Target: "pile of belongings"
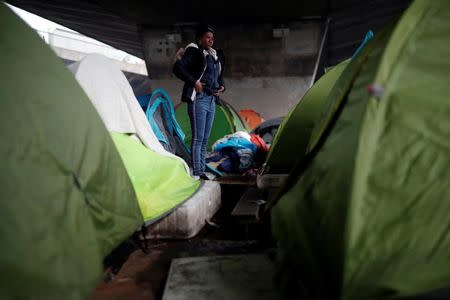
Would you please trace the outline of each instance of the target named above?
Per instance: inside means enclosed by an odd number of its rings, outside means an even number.
[[[212,146],[212,152],[208,155],[207,160],[208,167],[220,175],[225,175],[222,173],[233,174],[244,174],[250,170],[257,168],[263,163],[269,149],[268,147],[261,137],[255,134],[249,134],[243,131],[239,131],[232,134],[227,135],[215,142]]]

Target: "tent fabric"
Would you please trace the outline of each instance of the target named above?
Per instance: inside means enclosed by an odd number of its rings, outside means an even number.
[[[0,154],[2,158],[0,165],[0,246],[0,299],[87,299],[91,291],[101,279],[102,260],[115,247],[134,232],[143,222],[134,190],[121,159],[109,134],[91,103],[72,75],[39,36],[13,13],[5,4],[0,3],[0,64],[3,70],[0,74],[0,96],[2,103],[0,114]]]
[[[184,140],[185,136],[185,135],[178,123],[176,119],[175,112],[174,108],[169,95],[168,94],[164,89],[160,88],[156,90],[155,90],[153,94],[149,103],[153,102],[155,98],[160,99],[161,102],[164,106],[165,111],[164,112],[166,116],[170,121],[169,126],[170,124],[170,130],[175,134],[182,140]]]
[[[250,130],[254,129],[261,124],[264,120],[259,113],[258,113],[251,109],[242,109],[244,110],[240,110],[238,114],[241,118],[247,125]]]
[[[222,99],[220,99],[221,105],[227,108],[227,110],[229,113],[229,117],[234,126],[236,131],[250,131],[248,125],[243,121],[239,115],[239,114],[231,104]]]
[[[152,223],[166,215],[192,196],[197,191],[200,186],[200,181],[194,179],[184,172],[183,165],[176,160],[161,155],[147,148],[138,141],[127,135],[116,133],[112,133],[113,140],[122,158],[136,193],[140,208],[146,224]]]
[[[191,157],[189,148],[184,142],[185,138],[185,134],[178,123],[175,114],[174,108],[167,92],[162,89],[157,89],[149,96],[148,107],[146,112],[146,116],[157,138],[166,150],[184,159],[187,164],[191,166]]]
[[[207,147],[210,151],[214,142],[225,136],[238,131],[248,131],[247,127],[231,105],[227,101],[221,100],[221,105],[216,105],[216,111]],[[181,128],[186,135],[185,140],[186,145],[191,145],[192,136],[191,131],[190,122],[187,110],[187,103],[181,102],[175,108],[175,114]]]
[[[283,120],[275,136],[266,161],[265,172],[273,174],[281,173],[289,173],[298,162],[304,159],[307,153],[307,146],[309,142],[310,135],[318,118],[324,107],[327,96],[347,65],[349,61],[344,61],[333,68],[323,75],[307,92],[300,101],[289,113]]]
[[[69,66],[69,69],[74,73],[75,77],[99,113],[106,126],[110,132],[127,133],[135,134],[145,146],[160,154],[177,159],[185,165],[185,169],[189,174],[189,168],[184,161],[166,150],[159,142],[152,130],[149,123],[134,94],[132,89],[125,76],[114,62],[104,56],[97,54],[89,54],[80,61]]]
[[[450,214],[450,182],[447,175],[450,164],[450,145],[447,141],[450,134],[450,111],[448,75],[450,66],[441,59],[450,56],[449,18],[450,5],[448,1],[432,1],[416,0],[405,13],[395,27],[391,25],[377,34],[347,66],[327,98],[323,115],[317,124],[316,136],[312,136],[308,148],[313,151],[310,161],[295,167],[280,198],[272,210],[272,226],[274,235],[280,246],[280,269],[278,281],[283,288],[309,299],[402,299],[448,286],[450,281],[450,269],[448,263],[450,256]],[[367,92],[370,85],[381,86],[381,92],[376,95]]]
[[[294,177],[297,173],[302,171],[297,168],[291,173],[290,180],[295,181],[292,188],[284,194],[273,210],[273,226],[274,234],[284,244],[282,249],[291,248],[288,252],[295,264],[305,261],[304,268],[299,275],[305,283],[305,293],[312,299],[341,299],[343,261],[347,258],[344,251],[345,238],[344,238],[347,204],[346,197],[348,193],[352,167],[356,134],[361,122],[361,115],[364,110],[366,102],[362,100],[358,101],[358,97],[364,96],[364,84],[368,85],[373,77],[373,73],[368,76],[361,77],[362,83],[354,82],[355,86],[362,90],[352,101],[348,100],[340,118],[336,123],[317,155],[310,163],[300,176]],[[370,59],[371,66],[364,65],[373,72],[390,35],[379,34],[368,46],[378,45],[378,57]],[[363,61],[362,57],[368,58],[368,52],[363,50],[360,59],[350,62],[345,71],[351,71],[359,68]],[[295,230],[295,238],[286,239],[286,226],[290,226],[288,231]],[[292,220],[292,213],[297,213],[296,220]],[[336,85],[329,96],[333,96],[333,91],[341,86]],[[291,218],[288,225],[287,218]],[[295,248],[297,253],[292,253]],[[312,273],[307,275],[308,270]],[[300,219],[304,221],[295,222]]]

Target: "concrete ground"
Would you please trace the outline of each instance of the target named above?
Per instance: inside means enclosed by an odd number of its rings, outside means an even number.
[[[249,224],[232,218],[231,212],[238,200],[245,190],[246,186],[222,186],[222,207],[212,220],[213,225],[206,225],[200,233],[192,239],[179,241],[171,240],[149,240],[147,254],[140,249],[135,250],[131,253],[115,276],[111,279],[105,269],[105,281],[99,284],[92,294],[90,300],[117,300],[162,299],[163,294],[172,259],[192,257],[243,254],[262,254],[269,258],[274,255],[273,246],[267,226],[253,223]]]

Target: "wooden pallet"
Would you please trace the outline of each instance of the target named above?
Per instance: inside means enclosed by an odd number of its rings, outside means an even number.
[[[232,175],[230,176],[219,177],[214,180],[220,183],[220,184],[231,185],[241,185],[252,186],[256,186],[256,177],[252,177],[240,175]]]

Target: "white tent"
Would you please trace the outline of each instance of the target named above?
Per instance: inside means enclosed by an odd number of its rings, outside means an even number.
[[[91,101],[98,112],[107,128],[111,132],[115,132],[133,134],[148,148],[162,155],[173,157],[179,160],[184,164],[187,171],[189,174],[189,168],[185,162],[180,158],[165,150],[156,137],[125,76],[116,64],[109,59],[99,54],[90,54],[80,61],[69,66],[69,69],[74,73],[75,77]]]

